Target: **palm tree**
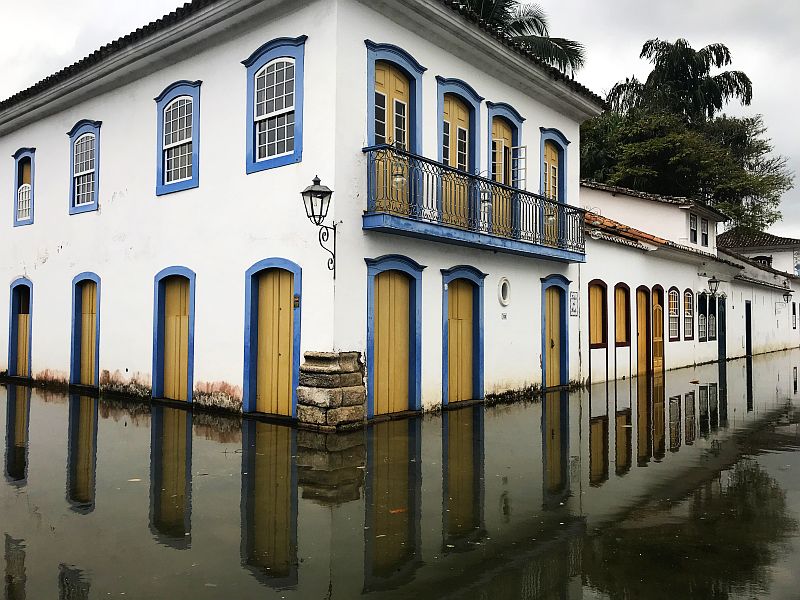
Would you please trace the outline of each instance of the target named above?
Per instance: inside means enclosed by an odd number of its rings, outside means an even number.
[[[739,99],[743,105],[749,105],[752,99],[752,83],[748,76],[740,71],[724,71],[711,76],[711,68],[721,68],[730,64],[732,60],[730,51],[724,44],[714,43],[695,51],[685,39],[678,39],[674,43],[653,38],[644,44],[640,56],[653,64],[653,68],[644,83],[634,77],[614,85],[607,98],[615,110],[622,112],[639,108],[662,110],[682,115],[692,123],[710,119],[732,99]]]
[[[570,39],[549,36],[547,15],[538,4],[524,2],[520,0],[465,0],[466,6],[488,23],[498,27],[510,36],[512,40],[531,52],[543,62],[556,68],[563,72],[572,74],[585,64],[585,49],[581,43]]]

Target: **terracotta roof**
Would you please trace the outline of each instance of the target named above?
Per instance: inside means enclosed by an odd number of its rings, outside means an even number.
[[[205,8],[220,2],[222,0],[192,0],[166,15],[116,40],[104,45],[87,56],[0,102],[0,112],[36,95],[88,69],[106,59],[157,33],[176,25],[196,14]],[[462,16],[476,26],[548,73],[551,78],[562,83],[603,109],[609,108],[605,100],[587,88],[556,69],[544,63],[516,42],[500,28],[490,25],[458,0],[437,0],[442,4]]]
[[[614,194],[621,194],[637,198],[668,204],[680,206],[696,206],[719,217],[721,221],[727,221],[729,218],[724,213],[701,201],[687,197],[671,196],[650,193],[632,189],[584,179],[580,181],[582,187],[604,191]]]
[[[737,260],[748,264],[759,269],[776,275],[785,277],[789,279],[800,279],[800,278],[794,274],[775,269],[753,259],[740,254],[729,249],[719,247],[718,251],[731,257]]]
[[[641,244],[648,244],[663,248],[668,248],[705,259],[722,263],[739,268],[744,268],[737,263],[721,258],[714,254],[676,243],[628,226],[616,221],[588,211],[585,215],[585,227],[591,230],[598,231],[630,241],[636,242],[638,248],[645,249]],[[607,241],[618,241],[602,236],[601,239],[607,239]]]
[[[800,239],[782,237],[773,235],[768,233],[740,226],[728,230],[722,233],[717,236],[717,246],[723,248],[748,248],[761,247],[784,246],[800,246]]]

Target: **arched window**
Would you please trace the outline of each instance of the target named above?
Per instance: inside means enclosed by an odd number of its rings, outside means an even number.
[[[708,334],[708,340],[712,341],[717,339],[717,300],[716,296],[707,296],[708,312],[707,324]]]
[[[33,224],[33,162],[35,149],[31,148],[20,148],[13,156],[15,161],[14,210],[14,226]]]
[[[409,150],[409,134],[410,100],[411,87],[410,78],[398,67],[388,61],[377,61],[375,65],[375,81],[374,106],[375,118],[374,125],[376,145],[391,144],[402,150]]]
[[[630,346],[630,341],[631,318],[630,309],[630,291],[628,286],[623,283],[618,283],[615,287],[615,342],[616,346]]]
[[[71,148],[71,177],[70,214],[73,214],[97,210],[99,188],[98,175],[100,122],[83,120],[78,122],[68,134],[70,138]]]
[[[688,289],[684,291],[684,340],[690,340],[694,339],[694,293]]]
[[[199,156],[199,106],[200,82],[179,81],[170,85],[156,98],[158,114],[158,139],[157,196],[199,186],[198,168]]]
[[[248,82],[247,115],[248,128],[247,173],[254,172],[300,161],[302,154],[302,113],[304,46],[306,35],[295,38],[278,38],[263,45],[243,62],[247,69]]]
[[[707,315],[707,295],[702,293],[698,295],[697,303],[698,325],[698,341],[705,342],[708,340]]]
[[[486,101],[489,115],[489,161],[491,177],[493,180],[515,188],[525,188],[527,175],[526,148],[522,145],[522,126],[524,119],[513,107],[505,103],[496,103]]]
[[[668,298],[669,324],[669,341],[675,341],[679,340],[680,334],[680,294],[677,288],[673,288],[669,290]]]
[[[595,280],[589,283],[589,338],[590,348],[605,348],[607,344],[607,317],[606,284],[600,280]]]

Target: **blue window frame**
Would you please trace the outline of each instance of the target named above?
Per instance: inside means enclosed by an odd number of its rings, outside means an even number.
[[[545,143],[549,141],[555,145],[558,153],[558,165],[556,165],[557,191],[554,195],[560,203],[567,204],[567,147],[570,142],[559,130],[551,128],[540,127],[541,136],[540,155],[540,166],[541,170],[540,189],[540,194],[548,196],[547,192],[548,188],[546,178],[552,176],[552,165],[550,165],[551,173],[546,173],[544,167]]]
[[[242,63],[247,68],[246,153],[246,173],[252,173],[289,164],[297,163],[302,160],[304,47],[307,35],[294,38],[277,38],[264,44]]]
[[[394,45],[377,43],[370,40],[364,40],[367,48],[367,109],[368,144],[372,145],[376,143],[375,128],[376,119],[375,114],[375,66],[378,61],[387,62],[400,69],[408,78],[410,87],[409,92],[409,98],[411,102],[408,113],[409,119],[409,151],[416,154],[422,154],[422,111],[422,78],[426,68],[419,63],[406,51]]]
[[[525,119],[510,105],[502,102],[496,103],[487,101],[488,116],[487,141],[489,174],[493,176],[493,168],[496,162],[494,155],[495,149],[493,135],[493,123],[495,117],[501,117],[506,120],[511,127],[512,133],[512,148],[508,149],[509,157],[512,163],[509,169],[511,173],[511,180],[504,183],[513,187],[522,187],[518,185],[521,181],[521,175],[519,172],[519,166],[514,164],[515,160],[520,162],[522,158],[513,154],[514,148],[521,146],[522,132],[522,125]]]
[[[437,97],[438,161],[443,163],[444,115],[444,96],[449,93],[457,96],[463,100],[470,109],[470,129],[467,150],[467,172],[474,174],[479,173],[479,125],[480,105],[484,98],[478,94],[470,85],[459,79],[453,79],[437,76]]]
[[[34,220],[34,204],[35,148],[21,148],[13,154],[15,165],[14,171],[13,210],[13,223],[14,227],[33,224]]]
[[[200,80],[193,82],[182,80],[174,83],[163,90],[155,99],[157,106],[157,165],[156,196],[198,187],[199,183],[200,111]]]
[[[100,121],[81,120],[77,122],[67,134],[70,140],[70,189],[69,214],[75,214],[98,210],[99,178],[99,157]]]

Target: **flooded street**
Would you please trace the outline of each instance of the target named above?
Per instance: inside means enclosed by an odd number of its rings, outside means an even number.
[[[654,381],[617,381],[577,392],[554,392],[532,402],[491,406],[476,405],[415,419],[383,422],[351,434],[322,434],[252,420],[238,420],[162,406],[56,394],[22,387],[0,388],[0,432],[4,434],[3,478],[0,482],[0,562],[4,598],[350,598],[358,596],[409,598],[797,598],[800,590],[800,414],[796,384],[800,350],[670,372]]]

